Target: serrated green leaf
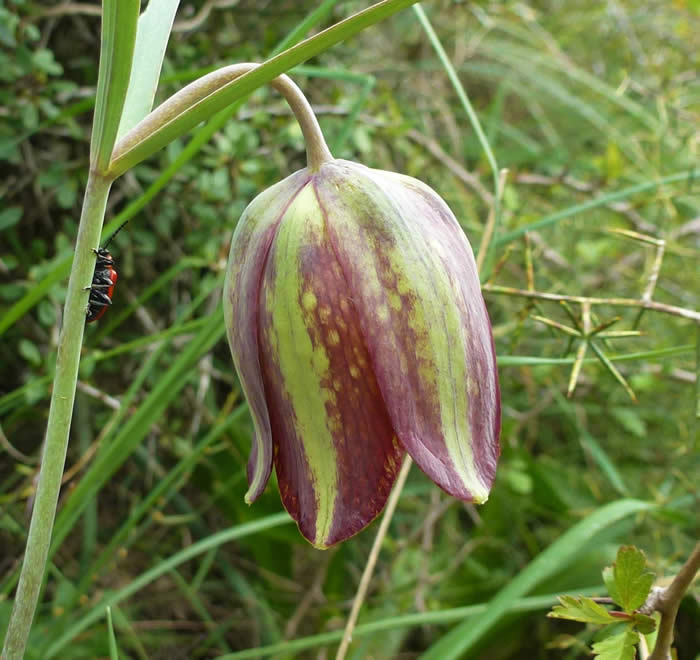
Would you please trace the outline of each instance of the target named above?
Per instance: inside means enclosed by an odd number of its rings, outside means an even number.
[[[642,551],[632,546],[622,546],[618,551],[617,557],[613,567],[613,572],[616,594],[611,596],[625,612],[630,613],[644,604],[656,576],[646,569],[646,557]]]
[[[619,603],[621,598],[620,598],[615,581],[614,566],[608,566],[603,569],[602,576],[608,592],[609,595],[615,603]]]
[[[632,615],[632,616],[636,629],[640,632],[646,635],[651,633],[656,630],[656,621],[653,617],[642,614],[636,613]]]
[[[609,637],[592,645],[593,652],[601,660],[635,660],[636,654],[636,645],[638,641],[638,634],[628,629],[621,633]]]
[[[604,625],[618,622],[618,620],[614,617],[601,605],[589,598],[584,597],[560,596],[558,599],[562,605],[556,606],[546,616],[553,618],[559,618],[588,623]]]
[[[651,617],[655,625],[654,630],[650,633],[644,633],[648,648],[652,649],[655,648],[657,641],[659,624],[660,622],[661,616],[659,612],[654,612]]]

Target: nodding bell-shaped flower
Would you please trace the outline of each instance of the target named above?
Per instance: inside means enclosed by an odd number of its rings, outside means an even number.
[[[245,500],[250,503],[264,491],[274,463],[283,504],[310,542],[321,549],[344,540],[366,527],[383,509],[406,451],[439,487],[461,500],[480,503],[487,500],[499,457],[500,397],[493,338],[471,247],[450,209],[433,190],[416,179],[332,158],[304,95],[284,75],[275,81],[298,117],[306,140],[310,165],[263,192],[246,208],[233,236],[224,291],[224,310],[229,344],[254,423],[255,433],[248,469],[249,488]]]
[[[282,500],[307,540],[322,548],[344,540],[364,528],[382,511],[406,450],[439,487],[459,499],[480,503],[486,500],[495,475],[499,450],[500,406],[498,376],[491,329],[470,244],[447,205],[431,188],[415,179],[342,160],[329,160],[316,171],[301,170],[262,193],[246,208],[233,237],[224,294],[225,316],[231,350],[254,419],[255,437],[248,469],[250,487],[245,500],[252,503],[266,487],[274,461]]]

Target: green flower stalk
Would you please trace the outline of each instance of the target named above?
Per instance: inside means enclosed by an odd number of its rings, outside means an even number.
[[[471,246],[447,205],[430,187],[413,178],[332,158],[322,138],[314,137],[321,149],[307,166],[259,195],[246,209],[233,236],[224,293],[224,308],[229,344],[254,421],[255,435],[249,463],[247,502],[252,502],[264,491],[274,463],[283,504],[308,540],[321,549],[346,539],[367,526],[383,509],[406,451],[440,488],[465,501],[484,503],[493,484],[499,452],[500,396],[492,334]],[[305,118],[305,136],[316,122]]]

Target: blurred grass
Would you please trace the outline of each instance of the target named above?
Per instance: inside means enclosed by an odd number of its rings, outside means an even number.
[[[218,299],[231,231],[251,197],[304,164],[301,137],[277,95],[261,89],[242,107],[234,106],[133,170],[115,185],[106,234],[130,217],[114,248],[120,275],[113,308],[86,336],[75,431],[54,539],[53,562],[29,657],[102,657],[112,654],[111,631],[123,658],[231,657],[316,657],[318,645],[334,650],[371,543],[373,528],[326,554],[307,546],[282,512],[275,483],[251,509],[242,503],[251,425],[225,343]],[[664,238],[668,244],[653,299],[692,309],[700,308],[697,152],[700,98],[694,37],[700,30],[700,13],[691,2],[593,1],[580,6],[513,2],[460,3],[438,0],[422,4],[447,57],[441,63],[413,12],[406,12],[298,68],[293,76],[313,101],[335,155],[419,177],[439,191],[459,217],[473,245],[479,245],[488,212],[493,171],[445,68],[452,66],[473,107],[497,165],[510,169],[501,205],[501,229],[493,244],[494,283],[526,289],[527,230],[537,291],[639,299],[653,264],[654,250],[605,232],[613,226]],[[698,336],[689,321],[657,313],[643,315],[641,337],[606,340],[605,349],[638,396],[637,406],[595,358],[585,360],[573,399],[564,398],[573,359],[565,338],[529,318],[534,314],[572,323],[557,304],[485,294],[496,332],[504,405],[501,468],[489,502],[478,510],[450,500],[415,470],[400,501],[358,629],[354,657],[413,657],[463,635],[446,628],[463,621],[475,641],[469,657],[563,657],[564,650],[546,645],[569,642],[568,658],[584,657],[588,632],[543,616],[556,592],[600,589],[600,572],[622,542],[643,546],[659,574],[671,573],[691,547],[696,528],[697,448],[695,344]],[[28,507],[44,426],[63,296],[87,166],[90,96],[95,94],[97,18],[71,13],[42,18],[43,4],[31,1],[0,9],[0,63],[6,72],[0,120],[0,155],[7,173],[0,192],[8,223],[0,235],[0,559],[0,631],[6,622],[26,531]],[[188,31],[174,33],[166,57],[160,100],[206,68],[261,58],[366,5],[358,2],[260,4],[243,0]],[[529,568],[572,531],[622,496],[646,501],[651,511],[612,522],[588,544],[559,554],[577,561],[522,589]],[[690,658],[699,645],[700,613],[692,603],[681,611],[679,658]],[[632,329],[637,310],[595,307],[596,324],[620,315],[616,329]],[[184,2],[178,20],[202,5]]]

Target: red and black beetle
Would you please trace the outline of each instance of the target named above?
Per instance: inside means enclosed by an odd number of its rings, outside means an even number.
[[[127,223],[126,220],[112,235],[103,246],[93,250],[97,256],[91,287],[86,287],[90,291],[86,316],[86,322],[90,323],[96,321],[103,316],[108,306],[112,304],[113,291],[118,277],[114,260],[107,247]]]

